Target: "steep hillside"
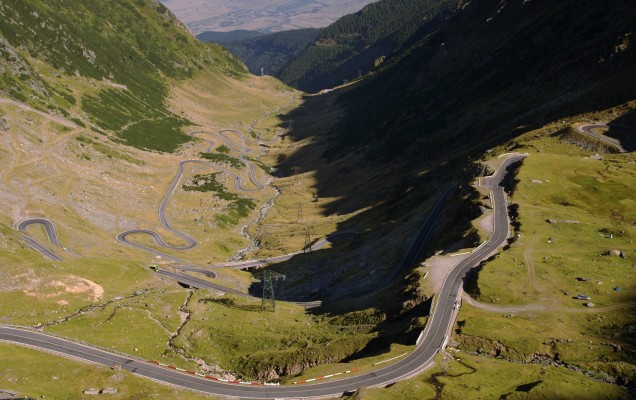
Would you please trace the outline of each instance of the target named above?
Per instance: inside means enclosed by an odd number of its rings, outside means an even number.
[[[204,32],[196,37],[207,42],[214,42],[222,45],[244,62],[252,74],[260,74],[262,67],[267,75],[278,76],[281,68],[295,57],[317,38],[322,29],[307,28],[285,31],[252,37],[234,39],[237,34],[232,34],[227,40],[225,35],[210,35],[214,32]]]
[[[369,78],[324,95],[306,96],[304,105],[287,116],[296,126],[290,136],[304,144],[280,163],[279,168],[287,172],[298,166],[313,180],[314,198],[336,199],[323,205],[326,215],[356,213],[341,229],[387,227],[399,219],[411,221],[413,210],[435,194],[445,182],[465,181],[467,175],[476,173],[470,163],[495,146],[513,139],[522,132],[556,121],[572,120],[573,116],[618,106],[633,99],[636,92],[636,51],[631,40],[636,12],[634,5],[626,1],[615,1],[610,5],[592,3],[585,5],[572,1],[555,4],[544,1],[512,1],[501,3],[494,0],[472,3],[456,13],[434,31],[420,30],[412,38],[422,37],[408,50],[390,59]],[[458,208],[456,218],[460,219],[474,216],[468,208]],[[345,283],[336,291],[347,291]],[[344,280],[333,279],[335,287]],[[452,230],[461,230],[457,224]]]
[[[614,1],[610,4],[590,3],[583,5],[573,1],[555,3],[512,1],[502,2],[485,1],[469,5],[435,30],[423,29],[414,36],[422,38],[407,51],[386,62],[369,81],[340,98],[340,103],[346,110],[336,129],[337,133],[331,154],[378,141],[384,144],[374,152],[375,156],[389,160],[400,154],[428,154],[442,146],[459,151],[474,151],[477,144],[484,150],[516,127],[532,125],[570,115],[619,104],[630,99],[635,91],[636,50],[632,42],[633,23],[636,19],[636,7],[629,1]]]
[[[423,26],[432,32],[457,6],[458,0],[402,0],[394,1],[382,0],[364,7],[361,11],[341,18],[321,32],[312,45],[307,48],[283,67],[277,76],[283,81],[292,86],[310,92],[314,92],[339,85],[345,80],[350,80],[358,77],[361,72],[365,74],[381,63],[384,59],[402,48],[412,34]]]
[[[113,135],[119,140],[139,148],[171,152],[189,139],[179,131],[188,122],[167,109],[165,102],[168,91],[167,80],[189,78],[194,72],[212,68],[220,73],[237,77],[245,73],[242,64],[219,46],[201,46],[164,6],[155,1],[141,1],[121,0],[105,4],[90,4],[81,1],[67,2],[53,0],[45,1],[3,1],[0,6],[3,17],[0,21],[0,50],[2,54],[0,91],[39,110],[46,111],[51,110],[60,115],[73,118],[79,123],[91,125],[94,130]],[[95,88],[86,90],[78,81]]]

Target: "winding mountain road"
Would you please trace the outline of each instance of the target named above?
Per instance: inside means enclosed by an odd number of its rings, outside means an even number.
[[[62,354],[95,363],[111,366],[116,365],[131,372],[157,381],[211,394],[249,399],[296,398],[312,398],[324,396],[335,396],[356,390],[361,387],[380,387],[413,376],[433,365],[435,355],[444,348],[447,342],[458,311],[458,303],[463,280],[467,272],[494,253],[503,245],[509,234],[509,224],[505,192],[501,184],[508,167],[526,157],[522,154],[512,154],[506,158],[491,179],[491,196],[494,212],[494,227],[492,236],[455,267],[451,271],[445,279],[435,301],[428,323],[417,342],[414,352],[391,365],[378,370],[343,379],[299,386],[256,386],[247,382],[224,383],[185,371],[179,371],[151,363],[132,356],[117,354],[88,345],[70,341],[41,332],[14,326],[0,326],[0,340],[33,347]]]
[[[57,232],[53,223],[49,219],[43,218],[29,218],[19,222],[15,228],[22,233],[25,244],[41,254],[43,256],[53,261],[63,261],[62,257],[61,257],[38,242],[32,237],[26,233],[26,228],[31,225],[42,225],[44,228],[50,242],[61,249],[65,250],[58,239]]]
[[[621,143],[620,141],[611,137],[604,135],[598,134],[593,131],[596,129],[607,129],[612,127],[605,124],[587,124],[579,127],[579,131],[584,134],[594,138],[619,150],[619,152],[624,153],[634,151],[626,144]],[[629,128],[619,127],[615,129],[634,130]]]

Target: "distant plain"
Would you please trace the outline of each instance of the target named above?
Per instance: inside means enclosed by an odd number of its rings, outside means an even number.
[[[230,2],[219,0],[162,0],[163,4],[176,14],[179,19],[184,23],[196,34],[206,31],[213,31],[224,32],[241,29],[246,30],[256,30],[269,33],[292,29],[327,26],[342,16],[356,12],[373,1],[367,0],[324,0],[319,2],[314,0],[299,0],[295,1],[269,0],[255,2],[248,0],[239,0]]]

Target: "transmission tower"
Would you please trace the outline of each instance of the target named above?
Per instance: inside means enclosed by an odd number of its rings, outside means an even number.
[[[310,226],[305,228],[305,239],[304,241],[303,252],[310,252],[312,251],[311,246],[311,233],[312,227]]]
[[[274,290],[275,282],[278,282],[279,278],[285,280],[285,275],[271,271],[267,270],[262,271],[261,280],[263,286],[262,291],[262,306],[261,311],[265,311],[267,304],[271,304],[272,311],[275,311],[275,294]]]

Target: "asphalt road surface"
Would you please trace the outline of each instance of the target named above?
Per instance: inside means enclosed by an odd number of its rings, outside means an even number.
[[[150,378],[154,380],[206,393],[250,399],[297,398],[307,398],[340,394],[354,391],[361,387],[370,387],[383,386],[412,376],[432,366],[434,356],[445,347],[458,310],[459,293],[464,278],[467,272],[495,252],[503,245],[509,235],[509,224],[506,199],[504,189],[501,184],[508,166],[523,159],[527,155],[515,154],[508,156],[490,181],[492,182],[491,196],[494,212],[494,228],[492,236],[452,270],[446,278],[438,294],[428,323],[420,338],[414,352],[393,364],[378,370],[344,379],[311,384],[288,386],[255,386],[247,384],[238,384],[224,383],[157,365],[129,356],[117,354],[84,344],[80,344],[39,332],[8,326],[0,326],[0,340],[21,344],[70,356],[80,359],[109,366],[119,366],[138,375]]]
[[[606,129],[610,128],[607,124],[589,124],[588,125],[584,125],[579,128],[580,132],[597,139],[617,149],[622,153],[633,151],[630,147],[625,144],[623,144],[618,140],[608,136],[595,133],[593,129]],[[630,130],[632,129],[619,127],[618,129],[623,129]]]
[[[61,249],[66,250],[59,241],[54,224],[50,220],[43,218],[29,218],[18,223],[16,229],[22,233],[25,244],[41,254],[43,256],[53,261],[63,261],[62,257],[61,257],[38,242],[26,233],[26,228],[31,225],[42,225],[45,229],[45,231],[50,242]]]

